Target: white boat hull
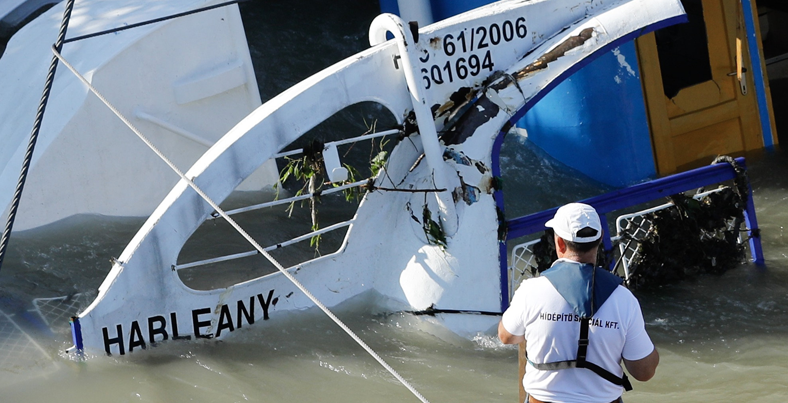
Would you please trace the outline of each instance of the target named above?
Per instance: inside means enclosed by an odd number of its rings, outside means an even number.
[[[440,159],[449,175],[446,182],[457,197],[452,207],[444,210],[433,192],[425,200],[434,217],[451,214],[458,225],[443,247],[430,243],[407,209],[419,210],[425,202],[424,194],[377,191],[365,195],[340,251],[287,269],[328,307],[366,291],[376,291],[408,311],[448,312],[501,313],[502,299],[508,297],[500,267],[499,226],[494,187],[495,144],[507,126],[550,89],[597,53],[627,38],[680,20],[684,13],[678,0],[555,0],[499,2],[421,29],[415,47],[421,61],[413,61],[424,91],[421,100],[410,92],[398,58],[403,57],[401,44],[391,40],[351,57],[311,77],[258,108],[226,134],[185,174],[214,201],[224,200],[241,181],[308,130],[346,106],[363,101],[378,101],[401,120],[418,104],[439,106],[435,122],[418,122],[423,134],[428,123],[443,133]],[[177,184],[136,235],[111,270],[92,305],[79,315],[75,335],[77,346],[89,351],[125,354],[176,336],[223,338],[245,325],[276,322],[272,318],[313,306],[312,302],[279,272],[221,289],[198,291],[187,288],[173,269],[182,246],[213,210],[183,179]],[[376,178],[377,187],[433,188],[435,168],[423,162],[411,168],[426,148],[420,135],[412,134],[392,151],[385,174]],[[469,88],[473,101],[456,122],[440,111],[452,109],[452,95],[462,92]],[[471,315],[474,320],[446,320],[455,329],[486,331],[498,318],[478,321],[479,315]],[[495,44],[475,38],[471,49],[469,31],[482,32],[500,31]],[[465,32],[467,42],[463,53],[458,39]],[[479,64],[467,65],[473,57]],[[406,49],[414,41],[405,39]]]

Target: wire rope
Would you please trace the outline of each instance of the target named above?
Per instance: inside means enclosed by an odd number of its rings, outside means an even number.
[[[0,269],[2,265],[14,223],[24,187],[32,160],[33,154],[40,131],[41,125],[53,84],[58,62],[58,58],[53,55],[46,79],[44,88],[24,158],[20,174],[9,211],[5,228],[0,243]],[[59,52],[62,48],[73,8],[74,0],[68,0],[66,3],[63,17],[57,39],[53,47]]]

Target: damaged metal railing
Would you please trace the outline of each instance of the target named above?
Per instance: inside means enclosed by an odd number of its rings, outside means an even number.
[[[369,185],[369,179],[364,179],[324,190],[247,206],[225,211],[226,215],[234,215],[287,204],[310,199],[314,197],[342,192],[354,188],[363,187]],[[351,226],[355,220],[347,220],[322,228],[264,248],[265,251],[271,251],[296,244],[330,232]],[[244,252],[224,255],[218,257],[174,265],[171,268],[176,271],[251,257],[260,254],[256,249]],[[393,129],[326,143],[322,150],[336,153],[337,146],[353,144],[363,141],[384,137],[390,135],[401,135],[401,129]],[[306,153],[304,149],[296,149],[275,154],[273,158],[283,158]],[[214,220],[222,217],[217,213],[213,213],[206,221]],[[330,172],[331,168],[329,161],[332,158],[325,158],[326,171]],[[334,157],[334,164],[338,165],[338,157]]]
[[[745,165],[743,157],[725,163],[720,163],[643,183],[581,201],[587,204],[594,206],[600,215],[604,231],[603,242],[605,251],[611,251],[617,242],[626,250],[627,245],[620,242],[626,229],[625,224],[619,224],[616,233],[610,232],[606,215],[616,211],[620,211],[665,197],[727,181],[739,179]],[[509,280],[508,290],[501,290],[511,296],[519,281],[535,272],[537,263],[533,248],[541,239],[536,239],[514,246],[509,259],[501,259],[502,271]],[[557,207],[526,216],[506,221],[506,241],[538,233],[546,229],[544,223],[554,215]],[[745,193],[746,205],[743,212],[745,232],[747,232],[751,258],[755,264],[762,265],[764,260],[751,189],[748,183],[742,187]],[[615,221],[622,223],[632,217],[645,215],[672,206],[668,204],[637,212],[621,215]],[[628,265],[632,255],[620,249],[619,254],[624,252],[625,257],[619,260]],[[695,195],[700,198],[719,190],[715,190]],[[627,279],[631,274],[626,268],[625,275]],[[616,259],[611,264],[611,269],[615,269]],[[503,252],[502,256],[509,255]]]
[[[230,216],[237,214],[281,205],[303,200],[320,195],[324,195],[341,192],[349,189],[363,186],[367,184],[369,180],[363,180],[320,191],[319,194],[314,193],[310,193],[253,205],[225,211]],[[392,129],[390,130],[368,134],[342,140],[331,142],[325,144],[324,150],[336,150],[337,146],[357,143],[358,142],[383,137],[390,135],[397,135],[401,134],[401,129]],[[305,149],[296,149],[275,154],[273,158],[280,158],[287,157],[304,153]],[[215,213],[208,219],[211,220],[219,218],[219,214]]]
[[[666,203],[651,208],[628,214],[618,216],[616,220],[616,236],[611,239],[613,243],[618,243],[618,254],[623,274],[625,280],[629,280],[632,274],[630,270],[630,264],[638,255],[638,243],[626,242],[620,242],[625,233],[627,238],[638,242],[644,239],[649,233],[653,227],[653,221],[648,218],[650,214],[676,206],[672,203]],[[692,196],[695,200],[699,200],[711,194],[720,192],[726,188],[719,188],[712,190],[698,193]],[[727,230],[733,230],[733,223],[729,223]],[[739,241],[741,241],[741,236],[739,236]]]

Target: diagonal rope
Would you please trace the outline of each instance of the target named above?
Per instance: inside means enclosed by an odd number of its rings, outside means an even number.
[[[159,150],[124,116],[66,60],[62,56],[53,44],[52,49],[55,56],[95,95],[131,130],[184,181],[218,213],[262,255],[268,260],[289,280],[298,288],[330,318],[408,389],[422,402],[429,403],[416,389],[385,361],[307,289],[260,245],[238,224],[190,179],[178,168]]]
[[[58,62],[58,58],[53,55],[46,79],[44,88],[24,158],[20,174],[11,204],[5,228],[0,243],[0,268],[2,265],[8,244],[26,180],[34,151],[40,131],[41,124],[51,91]],[[59,52],[62,48],[74,3],[74,0],[68,0],[66,3],[63,17],[57,39],[53,46]]]

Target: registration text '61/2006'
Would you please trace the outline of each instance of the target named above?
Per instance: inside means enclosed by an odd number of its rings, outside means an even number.
[[[524,17],[519,17],[514,22],[507,20],[501,24],[495,23],[488,26],[481,26],[465,29],[456,36],[448,34],[443,37],[442,44],[443,53],[448,57],[452,57],[459,51],[463,54],[476,51],[482,51],[484,55],[472,54],[467,57],[461,57],[448,61],[442,65],[434,64],[428,68],[421,68],[426,89],[430,88],[433,82],[439,85],[447,81],[451,83],[456,78],[461,80],[471,76],[477,76],[483,69],[493,72],[494,64],[490,50],[483,51],[483,49],[498,45],[503,42],[511,42],[515,37],[521,39],[526,37],[528,31],[526,26]],[[422,62],[426,63],[430,56],[426,57]]]

